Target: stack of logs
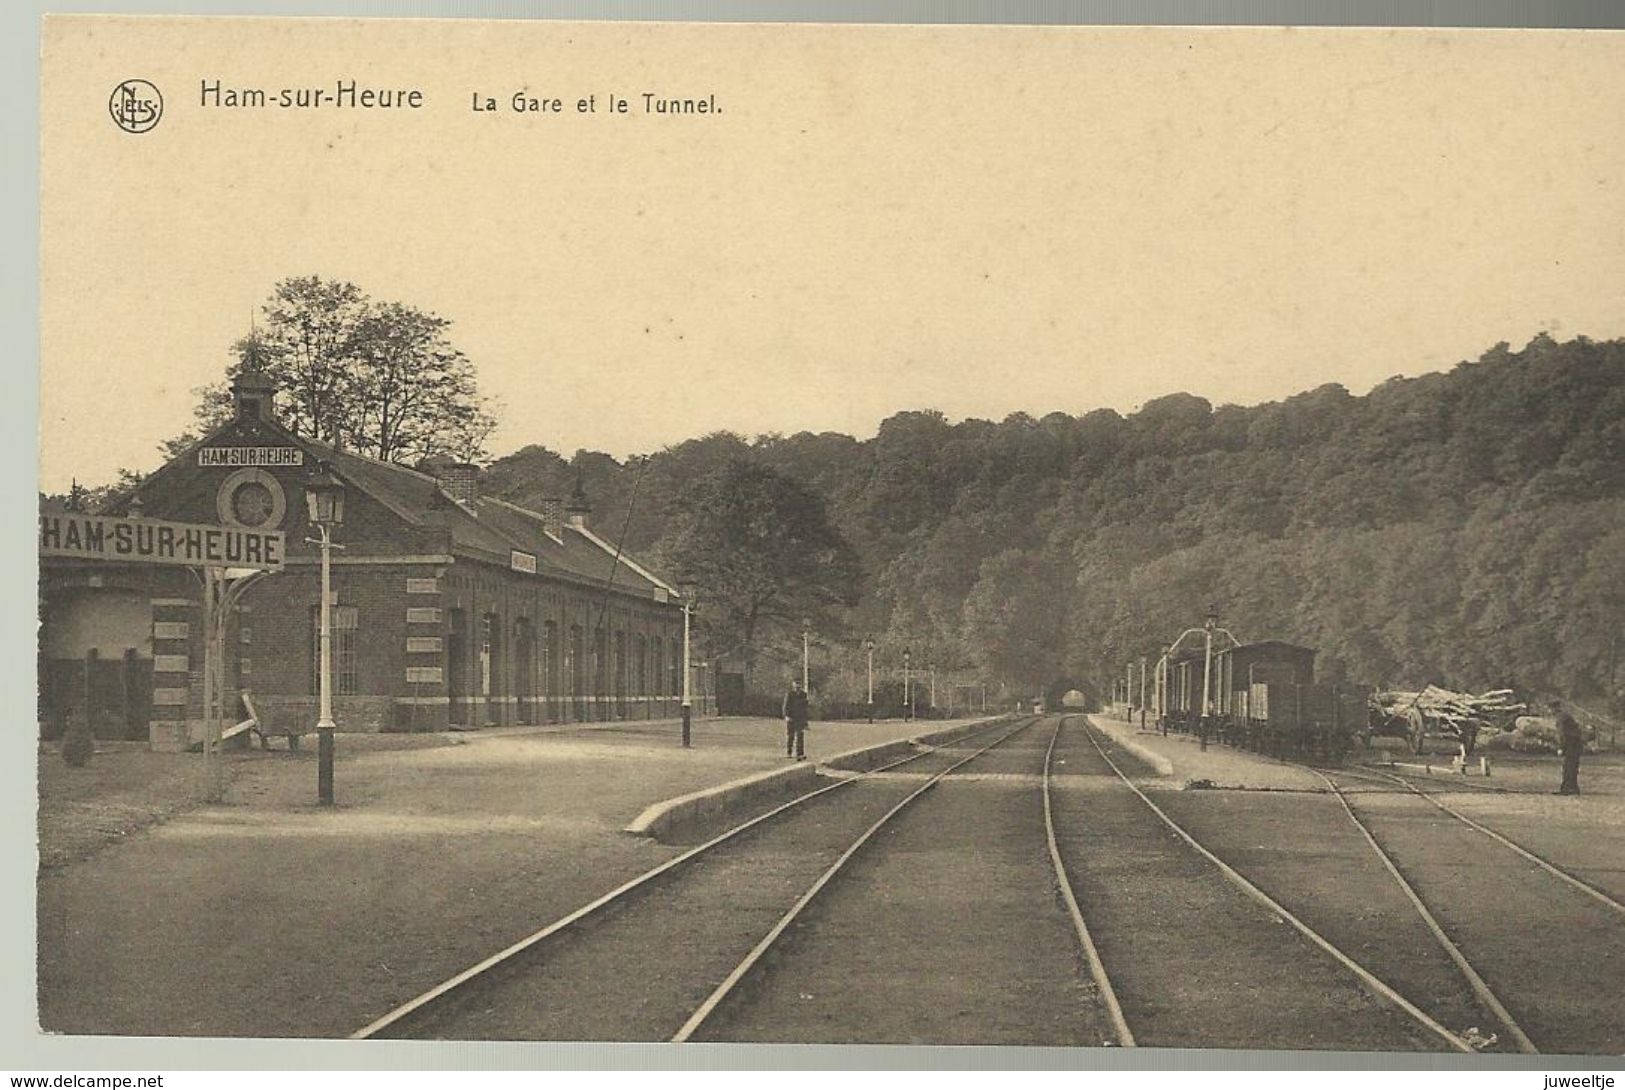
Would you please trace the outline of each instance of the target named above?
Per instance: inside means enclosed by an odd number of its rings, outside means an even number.
[[[1511,723],[1513,718],[1526,710],[1526,705],[1516,699],[1513,689],[1495,689],[1476,695],[1452,691],[1430,685],[1420,691],[1385,691],[1374,693],[1371,698],[1372,706],[1391,720],[1405,720],[1431,731],[1459,735],[1487,728],[1500,728]]]

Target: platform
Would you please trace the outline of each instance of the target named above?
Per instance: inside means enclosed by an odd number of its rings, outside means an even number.
[[[315,750],[228,753],[231,781],[225,804],[181,811],[92,855],[42,872],[39,889],[41,1024],[53,1031],[167,1035],[328,1036],[346,1032],[682,850],[621,831],[651,804],[787,765],[780,719],[695,719],[690,749],[681,749],[679,721],[662,720],[429,735],[341,735],[338,740],[335,808],[317,807]],[[806,737],[808,762],[953,726],[950,721],[813,722]],[[182,778],[197,756],[141,754],[143,761],[172,760]],[[108,775],[123,753],[109,750],[93,758],[100,775]]]
[[[1300,766],[1211,741],[1204,751],[1195,735],[1172,733],[1166,735],[1104,714],[1095,714],[1088,717],[1092,724],[1152,768],[1168,785],[1177,787],[1204,786],[1261,790],[1324,790],[1325,786],[1314,773]]]

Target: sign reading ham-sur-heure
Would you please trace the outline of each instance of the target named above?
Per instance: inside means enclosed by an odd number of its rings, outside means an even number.
[[[282,570],[285,556],[284,533],[214,525],[182,523],[151,519],[85,515],[67,512],[42,512],[39,516],[39,554],[43,556],[210,567],[249,568],[270,571]]]
[[[207,447],[198,449],[198,466],[203,467],[262,467],[299,466],[303,464],[304,451],[297,447]]]

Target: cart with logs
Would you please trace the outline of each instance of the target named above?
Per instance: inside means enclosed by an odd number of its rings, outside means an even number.
[[[1413,753],[1422,753],[1430,739],[1444,739],[1458,748],[1462,757],[1470,757],[1482,732],[1507,730],[1516,718],[1527,710],[1510,689],[1498,689],[1475,695],[1429,685],[1418,691],[1391,690],[1374,692],[1370,698],[1367,737],[1400,737],[1407,741]]]

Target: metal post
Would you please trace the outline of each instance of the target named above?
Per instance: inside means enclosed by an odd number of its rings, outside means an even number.
[[[1157,709],[1161,733],[1166,737],[1168,726],[1169,700],[1169,657],[1173,645],[1163,645],[1157,668]]]
[[[808,630],[804,627],[803,634],[802,689],[804,693],[810,693],[809,674],[809,642],[810,638]]]
[[[1210,613],[1205,626],[1205,652],[1203,681],[1204,689],[1202,696],[1200,734],[1200,749],[1206,750],[1209,719],[1211,713],[1211,694],[1212,636],[1215,620],[1214,616]]]
[[[912,720],[913,716],[910,664],[910,651],[904,650],[904,676],[905,686],[904,690],[905,704],[904,714],[906,720]]]
[[[874,690],[873,657],[874,645],[872,640],[865,640],[865,647],[867,654],[867,716],[869,724],[874,722]]]
[[[329,806],[334,804],[334,738],[335,724],[332,711],[331,652],[331,538],[329,525],[323,523],[318,525],[320,536],[321,562],[321,597],[319,641],[320,645],[319,689],[320,693],[320,709],[317,727],[318,741],[318,801],[320,805]]]
[[[205,797],[210,801],[217,801],[214,797],[215,783],[214,766],[215,756],[212,751],[209,727],[212,713],[214,679],[212,665],[214,650],[213,632],[215,621],[215,581],[216,569],[205,566],[202,570],[203,593],[202,674],[202,736],[201,743],[205,781]],[[188,724],[188,749],[190,744],[190,728]]]
[[[227,711],[226,698],[226,643],[228,622],[235,601],[224,570],[218,570],[215,608],[217,612],[213,634],[212,663],[215,679],[213,688],[214,706],[208,727],[209,743],[215,755],[214,781],[213,788],[219,798],[224,798],[226,781],[223,753],[223,736]]]
[[[1140,658],[1140,726],[1143,731],[1146,725],[1147,683],[1147,656],[1143,655]]]
[[[681,743],[684,748],[691,747],[691,706],[690,627],[691,605],[689,598],[685,596],[683,608],[683,654],[681,712]]]

